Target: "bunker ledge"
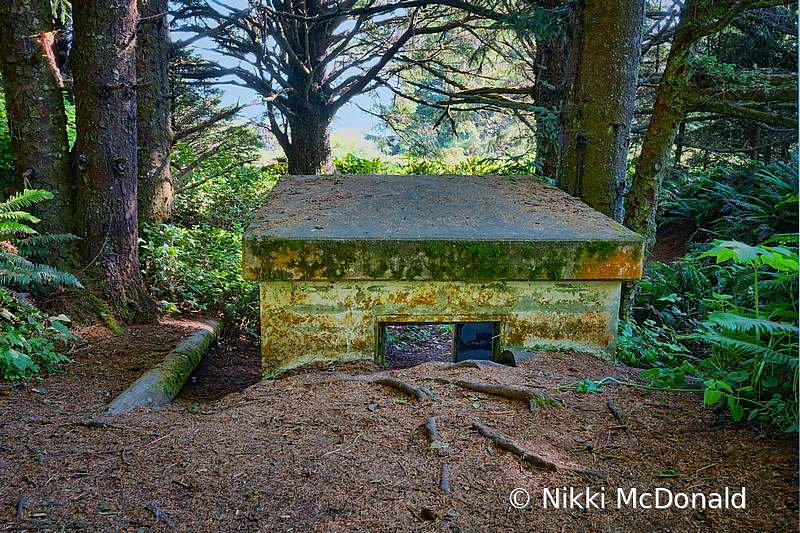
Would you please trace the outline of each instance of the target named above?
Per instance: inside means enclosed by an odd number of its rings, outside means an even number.
[[[283,176],[273,188],[243,239],[243,272],[245,279],[261,281],[412,280],[446,281],[625,280],[641,278],[643,241],[640,236],[539,179],[530,177],[470,176],[412,176],[346,175],[340,176]]]

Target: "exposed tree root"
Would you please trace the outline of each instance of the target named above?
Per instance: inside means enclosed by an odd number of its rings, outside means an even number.
[[[168,516],[161,510],[151,505],[145,506],[145,508],[151,512],[155,518],[165,523],[170,530],[174,530],[175,526]]]
[[[477,430],[480,434],[495,443],[495,445],[516,455],[523,461],[540,468],[551,471],[564,470],[577,473],[595,476],[605,479],[605,476],[601,473],[589,470],[565,466],[553,462],[543,458],[540,456],[526,451],[520,448],[516,443],[501,435],[493,434],[484,426],[473,422],[472,427]]]
[[[350,381],[373,383],[391,387],[413,398],[420,400],[428,398],[433,399],[435,398],[434,394],[426,387],[415,387],[407,382],[394,378],[386,376],[384,372],[362,376],[353,376],[338,372],[327,372],[316,375],[331,376],[342,376],[331,379],[326,379],[315,382],[314,385],[337,382]]]
[[[86,427],[92,429],[117,429],[122,430],[131,429],[125,427],[119,426],[98,421],[81,421],[77,422],[73,422],[59,425],[60,427],[67,426],[81,426]]]
[[[449,482],[447,477],[448,473],[448,467],[446,463],[442,463],[441,467],[440,484],[440,489],[445,492],[450,492]]]
[[[429,417],[426,421],[424,425],[426,432],[427,437],[431,443],[435,442],[440,441],[437,430],[436,425],[435,417]]]
[[[398,379],[389,377],[383,377],[377,379],[367,380],[375,383],[391,387],[396,389],[411,397],[421,400],[427,398],[434,399],[434,395],[427,387],[415,387],[408,383]]]
[[[550,396],[545,393],[538,392],[526,389],[505,385],[488,384],[478,383],[460,380],[454,380],[446,382],[462,388],[491,395],[527,402],[530,409],[533,413],[538,405],[542,406],[548,414],[550,413],[548,405],[557,406],[556,401]]]
[[[435,450],[439,450],[440,455],[443,455],[443,450],[450,446],[446,443],[440,440],[436,426],[436,416],[427,418],[425,423],[419,425],[410,434],[409,438],[412,439],[414,434],[421,428],[424,428],[426,437],[430,444],[430,449]]]
[[[620,414],[614,406],[613,406],[611,401],[607,401],[607,406],[611,411],[619,422],[620,422],[621,426],[625,431],[627,436],[628,436],[629,440],[633,440],[630,432],[626,424],[622,418]]]

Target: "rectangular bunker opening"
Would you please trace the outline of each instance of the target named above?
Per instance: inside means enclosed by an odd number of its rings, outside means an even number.
[[[387,322],[380,321],[377,325],[377,347],[376,362],[387,369],[400,369],[431,361],[442,361],[455,362],[471,359],[495,360],[501,351],[502,321],[462,322]]]

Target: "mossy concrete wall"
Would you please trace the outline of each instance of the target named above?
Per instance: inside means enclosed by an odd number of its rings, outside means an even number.
[[[616,347],[617,316],[621,283],[613,281],[522,282],[339,281],[335,282],[261,282],[262,360],[263,377],[270,377],[292,368],[316,361],[337,361],[357,359],[379,359],[382,352],[381,325],[387,323],[440,323],[497,321],[501,325],[500,349],[525,350],[538,345],[563,346],[592,353],[603,358],[613,358]]]

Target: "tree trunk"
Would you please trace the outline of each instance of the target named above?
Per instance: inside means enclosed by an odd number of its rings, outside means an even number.
[[[152,84],[138,91],[136,103],[138,160],[138,198],[139,220],[143,222],[163,222],[171,219],[173,204],[173,185],[170,167],[170,161],[172,134],[170,120],[171,101],[170,96],[169,70],[170,40],[167,16],[157,16],[168,12],[168,0],[138,0],[138,9],[143,20],[139,24],[139,33],[137,39],[136,68],[137,78],[139,85]]]
[[[77,0],[73,3],[74,15],[74,40],[72,60],[75,77],[77,141],[76,150],[78,209],[78,227],[84,259],[91,275],[95,273],[113,310],[124,320],[153,318],[155,306],[144,292],[137,249],[138,231],[137,197],[135,37],[138,14],[136,0],[111,0],[107,2]]]
[[[73,233],[75,200],[73,175],[69,163],[69,150],[60,73],[53,54],[53,24],[49,0],[4,0],[0,5],[0,71],[2,75],[13,155],[16,186],[18,190],[35,188],[47,190],[55,195],[52,200],[33,206],[33,214],[42,220],[35,228],[42,233]],[[63,247],[58,254],[65,260],[70,247]]]
[[[657,199],[675,136],[689,108],[688,94],[694,70],[691,65],[691,48],[694,41],[688,39],[692,25],[685,22],[691,18],[682,14],[693,9],[693,1],[689,0],[683,8],[681,19],[676,31],[655,102],[653,113],[643,140],[642,147],[631,186],[627,196],[625,222],[625,226],[645,237],[645,255],[649,254],[655,244],[656,228]]]
[[[563,115],[557,111],[563,109],[565,85],[565,69],[567,53],[569,45],[557,39],[556,42],[541,40],[537,41],[535,62],[536,76],[536,82],[533,98],[537,105],[552,110],[556,113],[556,122],[546,125],[538,122],[537,127],[536,141],[537,157],[542,163],[541,171],[544,176],[555,179],[558,175],[561,155],[561,141],[563,137]],[[552,1],[542,7],[555,7]],[[555,4],[560,4],[560,0],[556,0]]]
[[[295,114],[289,116],[290,140],[289,146],[284,148],[288,161],[288,173],[294,175],[336,174],[336,170],[333,160],[330,143],[330,125],[333,118],[324,106],[315,106],[305,103],[296,107]]]
[[[558,187],[619,222],[623,216],[622,202],[625,186],[627,159],[634,102],[644,10],[644,0],[580,0],[575,2],[576,16],[569,61],[569,84],[564,112],[564,135]]]

